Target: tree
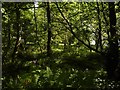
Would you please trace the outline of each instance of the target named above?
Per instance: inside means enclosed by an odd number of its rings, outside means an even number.
[[[106,61],[107,59],[106,64],[106,65],[108,76],[108,78],[112,79],[116,79],[115,74],[115,72],[117,68],[119,61],[119,57],[118,42],[118,37],[116,27],[116,19],[115,6],[114,2],[110,2],[109,4],[108,2],[109,8],[109,17],[110,23],[109,36],[110,36],[109,41],[109,46],[106,58],[107,58]]]
[[[12,61],[14,64],[14,60],[18,46],[18,45],[20,34],[19,35],[20,29],[20,23],[19,25],[20,21],[20,12],[19,7],[20,9],[19,4],[15,4],[16,11],[15,9],[16,15],[16,24],[14,29],[17,30],[16,42],[15,45],[12,56]]]
[[[54,2],[56,3],[44,2],[38,2],[38,6],[35,5],[35,3],[3,3],[2,13],[2,38],[3,42],[2,47],[3,59],[3,87],[31,88],[32,87],[38,88],[41,87],[66,87],[70,84],[70,87],[75,87],[82,88],[89,87],[104,88],[109,85],[105,76],[106,76],[106,70],[108,79],[117,80],[120,78],[119,71],[120,73],[119,62],[119,49],[118,45],[119,33],[119,22],[120,24],[119,17],[120,19],[119,10],[119,3],[96,2],[90,3],[92,2],[69,2],[71,3],[65,2],[60,3]],[[104,60],[107,61],[104,66]],[[118,83],[114,87],[116,88]],[[113,86],[110,87],[113,88]]]
[[[110,29],[109,33],[107,32],[109,34],[111,35],[107,35],[110,37],[108,41],[109,42],[108,47],[109,45],[108,52],[105,52],[97,50],[92,47],[84,42],[83,40],[79,39],[73,31],[73,28],[71,23],[69,22],[61,11],[57,3],[56,4],[56,5],[58,9],[61,14],[61,15],[69,26],[69,29],[71,33],[72,33],[74,37],[76,37],[78,41],[79,41],[83,44],[90,49],[95,51],[95,52],[99,53],[106,58],[106,65],[108,77],[109,79],[114,78],[115,80],[115,71],[117,68],[119,60],[119,56],[118,43],[118,36],[116,32],[118,31],[115,29],[116,23],[115,6],[114,3],[110,3],[108,4],[109,6],[109,13],[110,25]],[[98,10],[97,8],[98,15],[99,29],[98,36],[99,36],[98,40],[100,42],[96,44],[99,44],[102,51],[102,47],[101,32],[101,23],[99,15],[99,7],[97,2],[97,6]],[[76,26],[77,30],[80,30],[77,28]]]
[[[50,56],[51,52],[51,21],[50,10],[50,6],[48,1],[46,4],[47,9],[46,7],[47,15],[47,20],[48,24],[47,25],[48,31],[48,35],[47,48],[47,56]]]
[[[103,47],[102,46],[102,39],[101,30],[102,32],[101,28],[102,30],[101,25],[100,12],[99,3],[97,1],[97,7],[98,19],[98,23],[99,27],[98,32],[98,44],[96,45],[99,45],[101,52],[102,50]]]

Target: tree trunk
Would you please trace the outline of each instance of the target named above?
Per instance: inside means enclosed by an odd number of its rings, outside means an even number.
[[[15,55],[18,47],[17,48],[18,44],[20,35],[19,34],[20,28],[19,24],[20,16],[19,6],[18,8],[19,4],[16,4],[15,9],[16,7],[16,24],[15,31],[17,31],[16,41],[13,53],[12,54],[12,62],[14,62]]]
[[[98,2],[97,3],[97,7],[98,19],[99,22],[98,23],[99,27],[98,32],[98,42],[100,49],[101,52],[102,50],[102,42],[101,29],[101,23],[100,14],[100,10]]]
[[[49,2],[47,2],[47,6],[46,11],[47,9],[47,15],[48,27],[48,35],[47,48],[47,56],[49,57],[51,54],[51,44],[50,46],[51,42],[51,33],[52,35],[51,30],[51,25],[50,27],[51,22],[50,11],[50,7]]]
[[[108,3],[109,5],[109,13],[110,27],[110,31],[109,29],[110,34],[109,47],[106,58],[106,68],[109,80],[110,79],[115,79],[113,80],[117,79],[115,77],[115,71],[117,68],[119,60],[118,61],[119,57],[118,59],[119,56],[118,51],[118,41],[116,31],[117,33],[116,27],[115,29],[116,23],[116,18],[115,7],[114,2],[110,2]]]

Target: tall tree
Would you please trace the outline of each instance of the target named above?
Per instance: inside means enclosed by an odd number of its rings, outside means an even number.
[[[107,72],[109,80],[110,79],[116,79],[115,76],[115,71],[117,68],[119,60],[119,55],[118,44],[117,31],[115,27],[116,27],[116,19],[115,6],[114,2],[110,2],[108,3],[109,7],[109,13],[110,27],[109,32],[110,36],[109,41],[109,47],[106,58],[107,58],[106,65]]]
[[[99,27],[98,32],[98,44],[100,48],[101,51],[102,49],[102,43],[101,30],[101,25],[100,12],[99,3],[97,1],[97,7],[98,19],[98,23]]]
[[[19,8],[19,3],[16,3],[15,6],[16,17],[16,21],[15,30],[17,30],[16,41],[14,49],[12,54],[12,62],[15,62],[13,60],[14,60],[16,52],[18,47],[17,48],[18,44],[20,35],[19,33],[20,29],[20,23],[19,25],[20,17],[20,9],[19,11],[20,6]]]
[[[46,7],[47,12],[47,16],[48,28],[48,35],[47,48],[47,56],[50,56],[51,52],[51,44],[50,46],[51,42],[51,33],[52,35],[51,30],[51,20],[50,11],[50,7],[49,2],[46,3],[47,9]]]

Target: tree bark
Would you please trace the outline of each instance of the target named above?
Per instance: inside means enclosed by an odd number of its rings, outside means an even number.
[[[51,30],[51,25],[50,27],[51,23],[50,11],[50,7],[49,2],[45,3],[47,4],[47,9],[46,7],[47,13],[47,17],[48,25],[47,29],[48,27],[48,35],[47,48],[47,56],[50,57],[51,53],[51,33],[52,35]]]
[[[102,50],[102,38],[101,34],[102,36],[101,31],[101,23],[100,14],[100,10],[98,2],[97,3],[97,7],[98,19],[99,23],[98,21],[99,28],[98,33],[98,42],[100,49],[101,52]]]
[[[17,31],[16,41],[13,53],[12,54],[12,62],[14,62],[15,55],[18,47],[17,48],[18,44],[20,35],[19,34],[20,28],[19,23],[20,17],[20,13],[19,9],[18,4],[14,4],[17,6],[15,6],[16,10],[16,26],[15,31]]]
[[[118,45],[117,32],[116,34],[117,31],[115,27],[116,25],[116,18],[115,7],[114,2],[110,2],[108,3],[109,7],[109,13],[110,27],[110,31],[109,29],[110,33],[109,48],[107,53],[106,60],[106,66],[107,74],[109,79],[113,79],[116,80],[115,73],[116,70],[118,65],[119,59],[119,54]]]

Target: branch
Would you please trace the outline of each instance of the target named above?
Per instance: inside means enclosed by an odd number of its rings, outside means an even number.
[[[73,31],[72,25],[70,24],[68,20],[67,20],[62,12],[59,7],[57,3],[55,3],[61,15],[68,25],[69,26],[69,30],[76,39],[87,47],[92,50],[98,53],[103,54],[103,53],[95,49],[87,44],[76,36],[76,35]],[[76,26],[75,28],[78,30],[78,28]]]

